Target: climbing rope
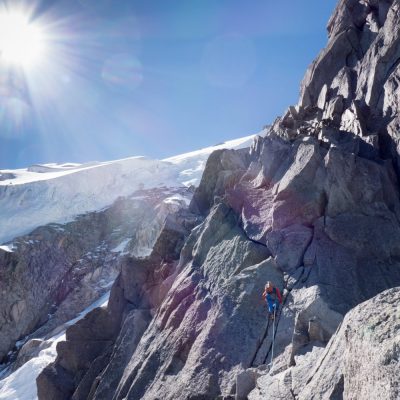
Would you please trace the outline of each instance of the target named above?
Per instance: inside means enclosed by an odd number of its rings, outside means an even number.
[[[273,321],[273,327],[272,340],[271,357],[271,369],[272,367],[274,355],[274,349],[275,331],[276,313],[276,307],[274,308]]]

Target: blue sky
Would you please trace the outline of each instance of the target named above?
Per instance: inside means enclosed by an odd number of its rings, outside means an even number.
[[[271,0],[65,0],[53,1],[47,0],[36,4],[32,20],[42,26],[49,38],[46,52],[35,70],[5,72],[0,57],[0,168],[15,168],[41,162],[53,162],[107,160],[139,155],[162,158],[254,133],[283,113],[288,106],[297,102],[300,82],[307,67],[327,42],[326,24],[337,0],[294,0],[283,2]],[[28,7],[33,13],[31,0]]]

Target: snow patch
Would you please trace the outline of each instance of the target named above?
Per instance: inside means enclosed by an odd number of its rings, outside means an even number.
[[[211,153],[216,150],[227,149],[238,149],[248,147],[251,145],[256,135],[251,135],[246,137],[234,140],[231,140],[224,143],[208,147],[195,151],[164,159],[164,161],[171,163],[179,169],[177,178],[181,184],[187,187],[194,186],[198,186],[208,158]]]
[[[137,249],[135,256],[141,258],[146,257],[150,255],[153,249],[149,247],[142,246],[138,251]]]
[[[0,400],[38,400],[37,394],[36,379],[43,369],[49,364],[54,361],[57,355],[56,347],[58,342],[65,340],[65,331],[66,327],[73,325],[96,307],[104,307],[107,305],[110,293],[108,292],[83,311],[75,318],[64,325],[65,329],[58,333],[48,340],[52,342],[51,346],[41,351],[37,357],[33,358],[27,362],[21,367],[0,382]]]
[[[210,155],[213,151],[223,149],[235,149],[244,148],[250,146],[253,140],[256,135],[249,135],[249,136],[241,138],[228,141],[214,146],[210,146],[202,149],[164,159],[163,161],[166,161],[179,164],[185,160],[190,159],[194,159],[200,156],[206,155]]]
[[[117,252],[122,254],[120,255],[128,254],[128,252],[124,252],[125,249],[129,242],[130,242],[131,238],[126,238],[128,239],[123,240],[120,244],[111,250],[111,252]]]
[[[185,206],[189,206],[190,202],[190,198],[183,196],[179,194],[175,194],[175,195],[168,197],[163,201],[165,204],[178,205],[178,206],[182,204],[182,202]]]
[[[2,381],[0,381],[0,400],[37,400],[36,378],[46,366],[55,360],[57,354],[56,350],[56,346],[59,341],[65,340],[65,334],[59,336],[56,338],[52,338],[53,342],[50,347],[41,351],[38,356],[30,360],[17,370]]]
[[[12,253],[14,249],[14,245],[13,244],[9,244],[7,245],[2,245],[1,244],[0,249],[6,252]]]

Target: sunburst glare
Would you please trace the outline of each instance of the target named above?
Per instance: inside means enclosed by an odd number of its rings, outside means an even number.
[[[0,15],[0,56],[3,61],[9,64],[23,67],[28,69],[38,64],[44,55],[45,51],[45,31],[36,23],[29,20],[29,16],[25,15],[21,12],[15,12],[3,11]]]

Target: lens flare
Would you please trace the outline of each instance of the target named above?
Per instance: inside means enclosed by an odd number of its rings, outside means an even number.
[[[0,60],[9,64],[21,66],[27,68],[34,66],[42,59],[45,49],[45,36],[43,31],[40,26],[30,21],[28,17],[22,13],[4,12],[0,14]]]

